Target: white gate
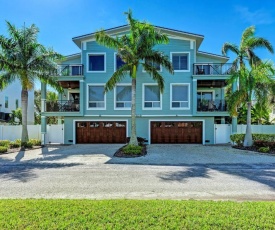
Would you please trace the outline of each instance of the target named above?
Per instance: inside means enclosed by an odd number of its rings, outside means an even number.
[[[231,129],[231,125],[229,124],[216,124],[214,125],[215,133],[215,144],[221,144],[230,143],[231,141],[230,142]]]
[[[63,144],[64,142],[64,129],[63,125],[47,125],[47,131],[45,140],[45,144]]]

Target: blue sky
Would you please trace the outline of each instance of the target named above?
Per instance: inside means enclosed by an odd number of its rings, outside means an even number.
[[[140,20],[145,20],[155,25],[204,35],[205,37],[200,49],[203,51],[221,54],[221,48],[223,43],[227,41],[238,44],[242,33],[245,28],[251,25],[256,25],[256,35],[263,37],[269,40],[275,48],[275,1],[271,0],[259,0],[242,1],[232,0],[228,1],[214,0],[210,1],[202,0],[193,1],[179,0],[68,0],[0,0],[1,7],[0,20],[0,34],[6,35],[6,28],[5,19],[18,26],[23,26],[25,21],[27,27],[34,22],[40,29],[39,38],[39,42],[48,47],[52,47],[57,51],[64,55],[80,52],[78,48],[72,41],[72,37],[90,33],[102,28],[106,29],[126,24],[124,12],[131,8],[133,12],[134,17]],[[257,50],[257,54],[264,59],[271,59],[275,61],[274,55],[270,55],[267,51]],[[229,52],[231,58],[234,56]]]

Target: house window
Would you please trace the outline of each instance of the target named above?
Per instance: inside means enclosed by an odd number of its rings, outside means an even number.
[[[161,71],[161,65],[157,63],[150,61],[145,60],[147,61],[145,61],[146,63],[147,64],[154,67],[157,71]],[[143,70],[144,72],[146,71],[144,70]]]
[[[105,109],[105,99],[104,86],[92,85],[90,85],[88,89],[89,94],[88,97],[88,107],[92,109]]]
[[[180,71],[188,71],[189,69],[189,54],[187,53],[173,53],[171,54],[172,64],[175,72]]]
[[[185,84],[174,84],[176,85],[171,85],[171,108],[174,109],[180,109],[189,108],[189,85]]]
[[[105,54],[88,54],[88,71],[93,72],[105,72]]]
[[[161,109],[161,101],[160,90],[158,86],[156,85],[144,85],[144,100],[143,105],[144,109],[151,109],[149,108],[157,109]]]
[[[115,72],[117,70],[125,64],[125,63],[121,58],[119,55],[115,54]]]
[[[5,96],[5,108],[8,108],[8,96]]]
[[[72,74],[73,76],[82,75],[82,66],[71,66]]]
[[[15,108],[18,109],[19,105],[19,100],[17,98],[15,101]]]
[[[115,94],[116,92],[115,99],[116,99],[115,104],[115,108],[118,109],[130,109],[131,107],[131,86],[126,86],[118,85],[120,86],[116,86]]]

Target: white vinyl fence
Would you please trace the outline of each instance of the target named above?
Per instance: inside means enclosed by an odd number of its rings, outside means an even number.
[[[47,131],[45,143],[48,144],[64,144],[64,126],[62,125],[47,125]],[[22,126],[17,125],[17,126],[4,125],[0,125],[0,140],[9,140],[13,141],[21,138]],[[39,125],[28,125],[28,130],[29,138],[32,139],[41,139],[41,126]]]
[[[219,144],[230,143],[230,136],[232,133],[232,125],[230,124],[216,124],[214,125],[215,133],[215,144]],[[269,134],[275,134],[275,125],[252,125],[252,133]],[[246,131],[246,125],[237,125],[237,133],[244,134]]]

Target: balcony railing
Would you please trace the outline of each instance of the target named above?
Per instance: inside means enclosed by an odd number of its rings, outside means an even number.
[[[220,99],[214,100],[209,100],[201,99],[203,100],[198,99],[197,102],[197,111],[200,112],[226,112],[227,110],[227,105],[225,100],[218,100]]]
[[[194,64],[193,65],[193,74],[196,75],[228,75],[232,74],[236,67],[231,63],[214,63],[210,64],[204,63],[196,63]]]
[[[58,65],[55,73],[53,74],[56,76],[82,76],[83,74],[83,65],[81,64],[71,64],[69,65],[63,64],[59,65]]]
[[[80,106],[79,101],[73,100],[59,100],[57,101],[53,101],[55,102],[49,101],[45,101],[45,104],[46,112],[79,112],[80,108]]]

